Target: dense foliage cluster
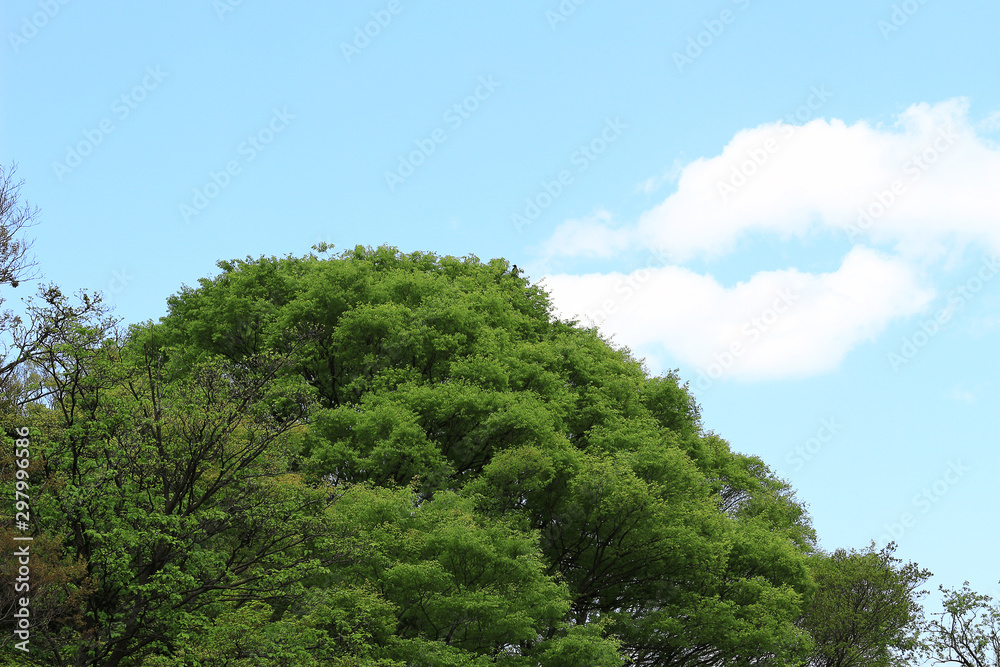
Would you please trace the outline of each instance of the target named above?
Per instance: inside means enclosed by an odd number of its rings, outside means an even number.
[[[117,332],[92,296],[75,305],[51,286],[16,335],[29,344],[16,372],[5,379],[4,427],[29,425],[32,433],[33,630],[31,654],[13,650],[8,614],[0,641],[11,664],[143,667],[249,665],[602,667],[901,664],[915,650],[916,588],[929,574],[891,558],[891,550],[824,554],[793,491],[756,457],[740,454],[700,424],[699,408],[676,373],[651,378],[627,350],[616,349],[594,331],[554,318],[546,291],[511,271],[507,262],[358,247],[329,260],[317,255],[220,262],[221,273],[171,297],[166,318]],[[4,447],[0,480],[12,480],[11,447]],[[6,527],[2,547],[10,554],[12,532]],[[12,592],[4,589],[0,605],[10,610]]]

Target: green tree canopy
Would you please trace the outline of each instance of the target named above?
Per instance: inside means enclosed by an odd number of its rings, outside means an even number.
[[[38,452],[31,484],[39,486],[32,521],[39,551],[37,659],[41,664],[155,667],[246,665],[605,667],[897,664],[913,648],[914,588],[926,574],[883,553],[820,552],[806,512],[790,488],[757,457],[736,453],[722,437],[703,428],[697,404],[676,371],[652,378],[627,349],[615,348],[596,331],[554,317],[548,294],[502,261],[358,247],[329,259],[312,256],[220,261],[220,273],[170,297],[167,317],[118,332],[89,299],[77,308],[56,290],[32,313],[38,332],[26,364],[44,386],[16,417],[31,425]]]
[[[469,499],[478,519],[505,523],[538,540],[547,574],[568,586],[570,604],[564,616],[573,628],[599,624],[619,639],[632,664],[708,664],[728,656],[756,664],[793,660],[809,651],[809,637],[793,624],[813,585],[806,558],[816,541],[806,515],[787,487],[758,459],[733,453],[724,440],[702,429],[697,405],[675,372],[652,379],[626,349],[613,348],[595,332],[554,318],[547,293],[511,272],[508,263],[357,247],[327,261],[313,256],[220,262],[221,274],[170,299],[170,315],[150,330],[151,339],[189,364],[215,354],[237,364],[262,353],[287,354],[293,341],[309,336],[288,371],[315,391],[316,407],[309,414],[296,469],[313,483],[415,489],[420,502],[437,502],[442,492]]]
[[[932,574],[911,562],[903,565],[902,561],[892,556],[896,548],[894,542],[876,552],[874,543],[862,552],[840,549],[831,554],[814,555],[813,569],[819,588],[804,612],[803,624],[810,632],[816,643],[816,650],[808,663],[815,667],[905,667],[921,652],[922,609],[918,601],[926,591],[917,590]]]

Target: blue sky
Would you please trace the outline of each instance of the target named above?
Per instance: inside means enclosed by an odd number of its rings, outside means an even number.
[[[4,5],[0,163],[17,163],[25,197],[41,208],[35,250],[45,278],[62,286],[103,290],[126,322],[160,318],[169,294],[214,272],[217,259],[305,253],[320,240],[344,249],[359,244],[512,260],[550,288],[561,313],[592,323],[645,359],[651,374],[677,367],[696,391],[707,427],[725,436],[736,450],[759,455],[794,486],[808,506],[824,548],[861,547],[896,536],[899,556],[933,570],[937,583],[997,594],[997,502],[1000,302],[1000,199],[1000,101],[997,3],[953,1],[803,3],[733,0],[687,4],[589,0],[483,3],[384,1],[349,3],[212,0],[182,3],[9,0]]]

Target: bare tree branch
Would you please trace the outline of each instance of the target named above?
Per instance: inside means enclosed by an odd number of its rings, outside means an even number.
[[[20,201],[20,191],[23,181],[14,181],[15,165],[5,170],[0,164],[0,284],[8,284],[16,289],[20,281],[37,279],[39,275],[36,270],[37,265],[30,251],[33,241],[24,239],[19,236],[25,229],[34,225],[39,210],[26,202]]]

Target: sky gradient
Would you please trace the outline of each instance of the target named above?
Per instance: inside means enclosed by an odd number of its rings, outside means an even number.
[[[212,0],[185,3],[5,1],[0,88],[0,164],[17,163],[23,196],[41,209],[34,248],[44,278],[68,289],[103,290],[126,323],[158,319],[170,294],[216,272],[217,260],[306,253],[318,242],[333,243],[337,252],[359,244],[510,260],[549,288],[561,314],[595,326],[644,360],[651,374],[677,367],[699,399],[706,427],[725,437],[735,450],[761,456],[806,502],[824,549],[860,548],[896,537],[899,555],[935,572],[930,588],[963,584],[997,597],[1000,358],[1000,168],[999,5],[968,0],[814,3],[738,0],[688,4],[587,0],[486,3],[382,1],[349,3]],[[8,301],[35,289],[26,283]]]

